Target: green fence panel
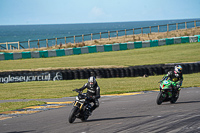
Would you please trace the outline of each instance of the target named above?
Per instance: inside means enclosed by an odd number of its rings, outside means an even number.
[[[56,49],[56,55],[59,56],[65,56],[65,50],[63,49]]]
[[[134,42],[134,47],[137,48],[142,48],[142,42],[140,41],[138,42]]]
[[[104,50],[105,52],[112,51],[112,44],[108,44],[104,45]]]
[[[158,40],[150,40],[150,47],[154,47],[158,46]]]
[[[200,42],[200,35],[198,35],[198,42]]]
[[[174,44],[174,39],[172,38],[166,38],[166,45]]]
[[[88,49],[89,53],[93,53],[97,52],[96,45],[92,46],[88,46]]]
[[[196,36],[198,37],[198,42],[200,42],[200,35],[193,35]]]
[[[73,48],[73,54],[75,54],[76,55],[81,54],[81,48],[79,47],[77,48]]]
[[[120,50],[127,50],[127,43],[121,43],[119,44]]]
[[[5,60],[13,60],[13,53],[4,53],[4,56]]]
[[[22,52],[22,59],[32,58],[31,57],[31,52],[30,51],[28,52]]]
[[[42,51],[39,51],[40,58],[43,58],[48,57],[48,51],[46,50]]]
[[[181,37],[181,43],[189,43],[189,37]]]

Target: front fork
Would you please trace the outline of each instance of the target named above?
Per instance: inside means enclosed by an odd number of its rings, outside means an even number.
[[[78,101],[75,101],[74,106],[78,107],[80,110],[82,109],[83,105],[83,103],[79,103]],[[78,105],[79,104],[81,105]]]

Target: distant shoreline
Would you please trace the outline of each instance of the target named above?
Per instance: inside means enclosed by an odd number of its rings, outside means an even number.
[[[191,21],[196,20],[200,20],[200,18],[188,18],[186,19],[173,19],[159,20],[146,20],[132,21],[124,21],[110,22],[95,22],[81,23],[62,23],[58,24],[60,23],[54,24],[16,24],[4,25],[0,25],[1,26],[32,26],[47,25],[70,25],[85,24],[100,24],[104,23],[102,24],[109,23],[107,24],[112,23],[122,23],[126,22],[124,23],[129,22],[152,22],[156,21],[154,22],[159,21],[174,21],[189,20],[187,21],[193,20]]]

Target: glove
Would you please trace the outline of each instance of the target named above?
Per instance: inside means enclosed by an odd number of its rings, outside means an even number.
[[[176,85],[177,89],[180,88],[180,85]]]
[[[80,91],[80,90],[76,88],[77,89],[72,90],[78,92]]]
[[[176,91],[180,91],[180,85],[176,85],[175,88]]]

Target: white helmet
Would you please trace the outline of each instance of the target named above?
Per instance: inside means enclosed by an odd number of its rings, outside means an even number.
[[[90,87],[94,87],[96,84],[97,83],[95,77],[91,76],[88,80],[89,85]]]
[[[180,73],[182,72],[182,68],[181,65],[176,65],[174,69],[174,72],[179,74]]]

